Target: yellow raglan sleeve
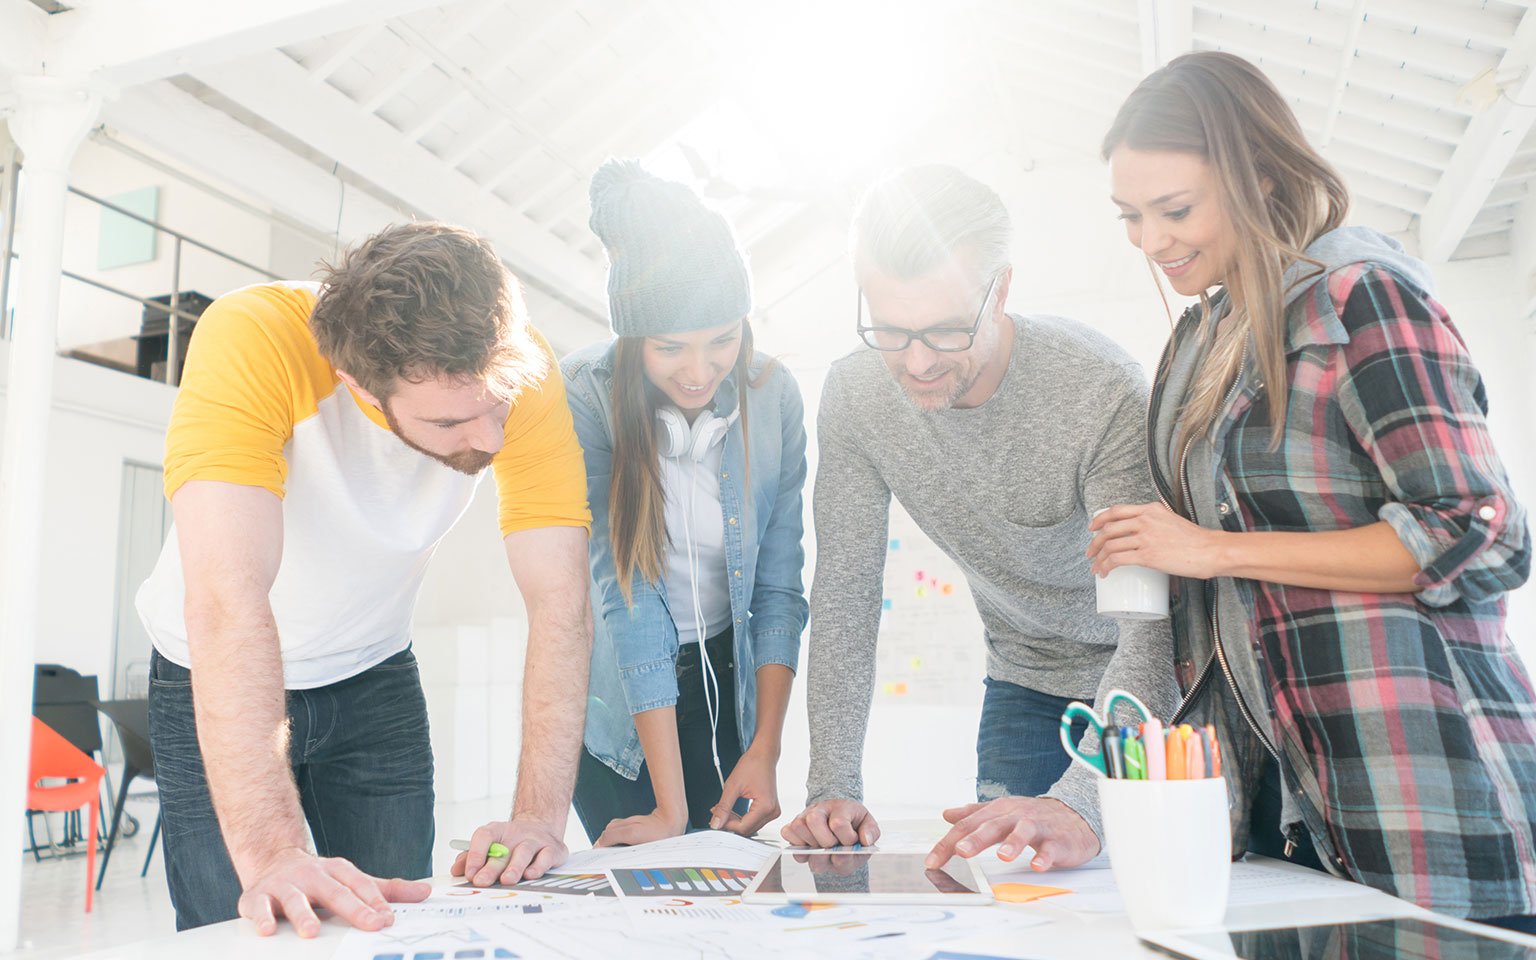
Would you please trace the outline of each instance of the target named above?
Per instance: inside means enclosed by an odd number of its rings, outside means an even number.
[[[302,359],[291,356],[294,341],[302,345],[306,328],[291,314],[306,302],[265,288],[250,288],[217,299],[200,318],[193,336],[167,433],[164,466],[165,493],[168,499],[189,480],[213,480],[268,489],[282,498],[288,469],[283,451],[297,418],[295,394],[304,373]]]
[[[504,447],[491,462],[498,490],[500,535],[526,529],[553,526],[582,526],[590,532],[591,525],[584,460],[567,401],[560,369],[543,337],[538,338],[541,348],[549,355],[548,372],[541,382],[522,391],[510,411],[505,428]]]

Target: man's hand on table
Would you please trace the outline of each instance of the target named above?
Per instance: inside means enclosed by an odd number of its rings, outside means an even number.
[[[268,937],[277,931],[277,918],[284,915],[302,938],[316,937],[321,930],[315,907],[326,908],[360,930],[377,931],[395,922],[389,902],[419,902],[431,894],[429,883],[371,877],[343,858],[322,858],[302,849],[290,847],[275,854],[255,870],[255,880],[247,886],[238,902],[239,915],[253,922],[259,935]]]
[[[933,847],[926,861],[928,868],[939,868],[954,855],[968,858],[1000,843],[998,857],[1011,862],[1028,846],[1036,852],[1029,865],[1036,871],[1077,866],[1094,857],[1100,849],[1099,840],[1087,823],[1074,811],[1058,800],[1035,797],[1004,797],[984,803],[975,803],[945,810],[944,818],[955,826]]]
[[[467,876],[474,886],[489,886],[497,883],[512,884],[537,878],[567,859],[568,852],[560,832],[541,819],[515,817],[511,820],[490,822],[471,834],[469,850],[459,854],[449,869],[452,876]],[[491,842],[499,842],[508,849],[506,864],[497,870],[498,861],[486,859]]]
[[[860,844],[871,847],[878,839],[881,833],[878,823],[863,804],[857,801],[834,799],[811,804],[799,815],[781,829],[781,836],[793,846],[823,848]]]

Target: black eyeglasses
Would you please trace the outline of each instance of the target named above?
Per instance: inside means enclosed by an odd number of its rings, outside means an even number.
[[[897,352],[906,349],[914,339],[920,340],[928,347],[937,352],[960,352],[970,349],[986,313],[999,275],[995,274],[990,281],[974,322],[969,329],[937,326],[918,330],[890,327],[865,326],[863,322],[864,298],[861,289],[858,293],[858,319],[857,332],[867,345],[877,350],[889,352]]]

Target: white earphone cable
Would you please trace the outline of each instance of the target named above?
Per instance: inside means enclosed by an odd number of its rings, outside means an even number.
[[[723,789],[724,779],[718,752],[718,723],[720,707],[720,697],[718,679],[711,663],[705,637],[706,627],[702,610],[699,583],[699,563],[697,550],[691,535],[691,523],[699,477],[698,473],[704,468],[703,458],[690,456],[694,471],[689,475],[687,504],[684,513],[685,546],[689,564],[690,584],[697,641],[699,648],[706,708],[710,721],[710,750],[717,776]],[[714,689],[711,699],[711,684]]]

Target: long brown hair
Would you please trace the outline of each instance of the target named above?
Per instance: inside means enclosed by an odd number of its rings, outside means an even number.
[[[1205,334],[1212,339],[1210,353],[1195,378],[1180,416],[1183,433],[1203,432],[1221,411],[1229,385],[1238,373],[1250,338],[1265,393],[1274,445],[1283,437],[1287,397],[1286,334],[1283,280],[1285,269],[1300,261],[1322,267],[1303,252],[1317,237],[1343,224],[1350,200],[1342,177],[1311,147],[1283,96],[1257,67],[1240,57],[1221,52],[1203,51],[1182,55],[1144,79],[1122,105],[1104,139],[1101,152],[1106,162],[1121,144],[1135,150],[1195,153],[1205,159],[1214,173],[1222,208],[1236,235],[1236,251],[1229,277],[1223,278],[1230,304],[1225,317],[1212,317],[1211,301],[1203,291],[1200,297]]]
[[[631,586],[636,572],[652,585],[660,582],[667,543],[665,524],[665,493],[661,485],[659,455],[656,440],[656,413],[660,394],[647,379],[643,363],[644,337],[618,337],[615,346],[611,392],[613,442],[609,496],[609,532],[620,589],[628,603],[633,603]],[[750,321],[743,318],[740,350],[732,374],[736,388],[746,473],[743,482],[750,489],[748,388],[762,385],[778,363],[770,358],[753,381],[749,372],[755,359],[754,338]],[[750,506],[750,495],[743,502]]]

